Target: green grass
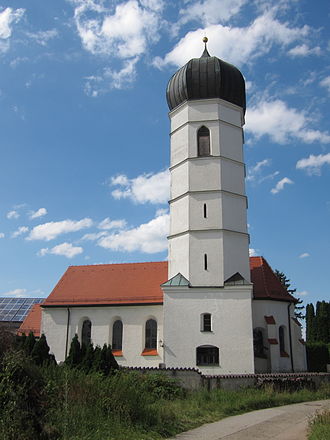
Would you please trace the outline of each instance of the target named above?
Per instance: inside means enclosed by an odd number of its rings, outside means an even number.
[[[321,413],[317,414],[315,418],[311,421],[310,426],[310,432],[308,438],[310,440],[323,440],[330,439],[330,411],[326,410]]]
[[[113,377],[105,378],[95,374],[87,376],[79,371],[56,369],[48,370],[49,393],[52,404],[47,416],[47,425],[51,430],[55,430],[59,439],[70,440],[151,440],[171,437],[178,433],[225,417],[259,409],[313,400],[330,398],[330,386],[324,387],[317,391],[303,390],[291,393],[287,392],[277,393],[270,388],[260,389],[245,389],[238,391],[215,390],[184,393],[170,380],[157,375],[141,375],[131,372],[120,372]]]
[[[179,387],[175,381],[161,374],[142,374],[132,371],[119,371],[105,378],[101,373],[86,373],[77,369],[71,369],[67,366],[59,366],[38,367],[19,352],[10,354],[4,358],[0,367],[0,440],[155,440],[171,437],[178,433],[225,417],[259,409],[312,400],[317,400],[330,398],[330,385],[324,386],[317,391],[305,389],[295,392],[277,392],[269,385],[259,389],[244,389],[237,391],[214,390],[210,392],[203,390],[196,392],[186,392]]]

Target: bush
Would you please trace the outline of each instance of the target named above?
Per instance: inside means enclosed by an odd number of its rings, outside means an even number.
[[[327,372],[327,365],[329,362],[329,353],[328,349],[327,344],[319,342],[314,343],[309,343],[306,345],[307,363],[308,367],[308,371],[313,372]]]

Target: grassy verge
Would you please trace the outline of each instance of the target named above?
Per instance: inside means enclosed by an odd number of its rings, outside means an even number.
[[[330,439],[330,411],[328,410],[319,414],[314,418],[310,424],[310,430],[308,438],[310,440],[321,440]]]
[[[178,433],[228,416],[258,409],[306,401],[330,398],[330,385],[315,391],[304,389],[294,392],[275,392],[270,386],[259,389],[245,389],[237,391],[214,390],[210,392],[204,391],[186,393],[174,381],[161,374],[140,374],[136,372],[117,371],[106,377],[98,372],[91,372],[87,374],[83,371],[65,366],[38,367],[20,352],[5,355],[0,366],[0,440],[154,440],[171,437]]]
[[[184,393],[176,387],[173,381],[158,375],[152,376],[121,372],[112,377],[106,378],[96,375],[86,375],[77,371],[57,369],[48,372],[48,385],[52,403],[47,415],[47,425],[57,433],[57,438],[69,440],[153,440],[171,437],[178,433],[225,417],[259,409],[313,400],[330,398],[330,386],[322,387],[318,392],[304,389],[293,393],[286,392],[278,393],[269,388],[262,389],[245,389],[238,391],[215,390],[211,392],[204,391]]]

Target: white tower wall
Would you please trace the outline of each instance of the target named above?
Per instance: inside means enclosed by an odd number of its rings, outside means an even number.
[[[171,193],[170,208],[171,214],[169,244],[169,279],[179,273],[185,276],[193,286],[224,286],[225,281],[238,272],[248,281],[250,280],[246,210],[247,206],[244,181],[245,175],[245,167],[243,161],[243,137],[242,126],[244,122],[243,111],[240,107],[219,99],[186,101],[171,112]],[[210,156],[198,157],[197,148],[197,131],[202,126],[206,126],[210,132]],[[208,261],[205,268],[205,257]]]

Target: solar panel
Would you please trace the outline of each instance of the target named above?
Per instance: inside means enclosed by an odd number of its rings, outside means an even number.
[[[34,304],[38,304],[43,302],[45,298],[10,298],[0,297],[0,321],[23,321]]]

